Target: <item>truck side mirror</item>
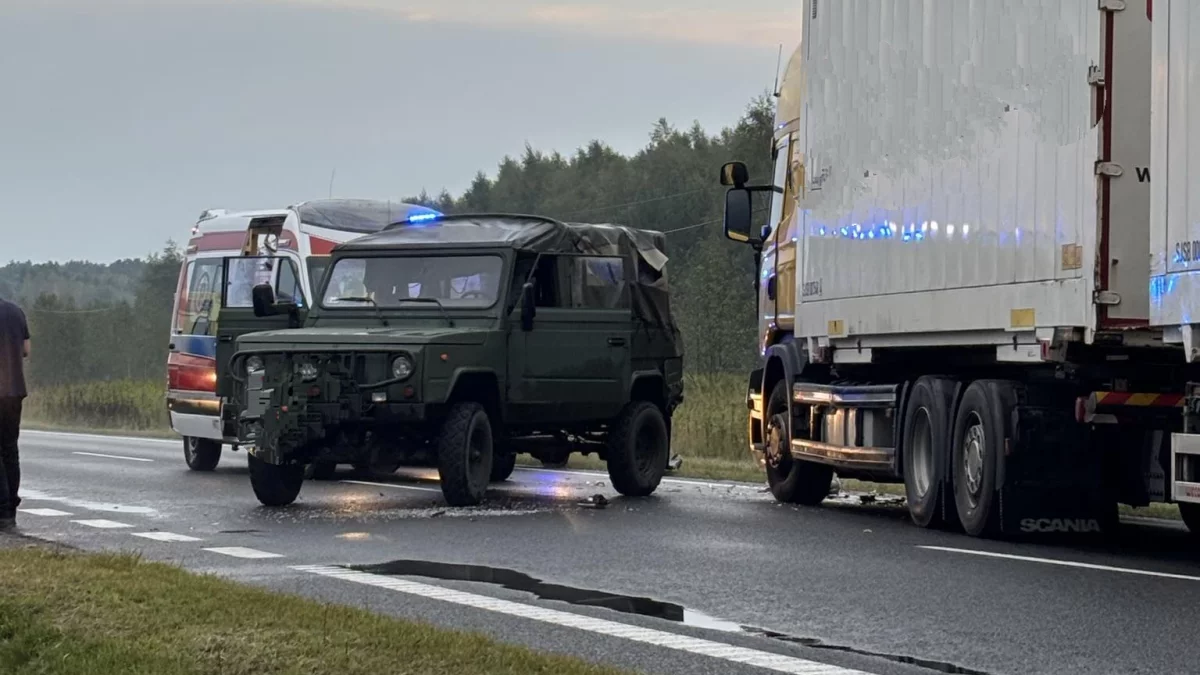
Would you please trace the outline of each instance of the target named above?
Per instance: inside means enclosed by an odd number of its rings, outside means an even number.
[[[270,284],[260,284],[253,287],[252,292],[252,303],[255,316],[260,318],[277,314],[276,300],[273,288]]]
[[[742,162],[730,162],[722,166],[720,183],[724,186],[740,188],[745,186],[749,181],[749,174],[747,166]]]
[[[741,243],[756,245],[761,244],[762,238],[758,233],[753,232],[752,219],[752,191],[744,187],[737,187],[729,189],[726,195],[724,222],[724,229],[727,238]]]
[[[536,314],[536,302],[534,292],[534,284],[531,282],[527,282],[522,286],[521,301],[521,326],[522,330],[527,332],[532,331],[534,318]]]

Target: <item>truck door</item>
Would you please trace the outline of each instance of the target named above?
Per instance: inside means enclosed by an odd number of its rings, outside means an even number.
[[[225,400],[232,394],[232,380],[229,369],[230,361],[236,351],[236,338],[248,333],[291,328],[301,326],[307,313],[308,303],[304,293],[298,266],[293,258],[281,256],[246,256],[226,258],[221,289],[221,307],[216,346],[217,394]],[[260,317],[255,315],[252,300],[253,287],[261,284],[270,284],[273,288],[277,302],[293,302],[298,310],[293,314],[285,313]]]

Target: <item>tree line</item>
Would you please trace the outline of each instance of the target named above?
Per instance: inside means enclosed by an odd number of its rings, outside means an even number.
[[[495,212],[540,214],[571,222],[612,223],[668,232],[669,279],[673,289],[673,308],[684,336],[686,368],[694,372],[737,372],[746,370],[755,357],[756,320],[751,252],[724,239],[721,229],[724,189],[718,185],[718,168],[732,158],[747,162],[755,179],[768,180],[771,167],[769,154],[774,116],[773,100],[765,96],[754,100],[737,123],[711,135],[697,124],[681,131],[662,119],[653,126],[648,144],[634,155],[623,155],[597,139],[569,155],[526,148],[522,157],[505,157],[492,177],[481,171],[461,195],[423,193],[407,199],[448,213]],[[171,241],[161,251],[142,260],[127,260],[107,265],[88,263],[21,263],[0,267],[0,296],[18,300],[26,310],[37,345],[29,371],[36,387],[106,379],[164,379],[168,331],[181,254]]]

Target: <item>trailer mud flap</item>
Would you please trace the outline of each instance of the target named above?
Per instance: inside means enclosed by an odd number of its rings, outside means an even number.
[[[1000,517],[1002,534],[1009,536],[1066,535],[1102,534],[1116,525],[1115,501],[1106,493],[1103,476],[1104,462],[1102,454],[1089,448],[1087,428],[1061,409],[1018,406],[1012,412],[1009,438],[1005,448],[1000,477]]]

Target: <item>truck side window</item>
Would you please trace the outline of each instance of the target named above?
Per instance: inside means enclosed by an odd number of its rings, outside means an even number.
[[[277,282],[276,295],[278,300],[290,300],[298,306],[304,306],[304,295],[293,260],[284,258],[280,268]]]
[[[562,307],[561,299],[562,295],[559,286],[558,263],[560,258],[550,255],[543,255],[538,260],[534,275],[536,306],[541,307]]]
[[[572,307],[590,309],[624,309],[629,307],[624,270],[624,260],[616,257],[580,257],[572,259]]]

